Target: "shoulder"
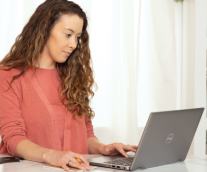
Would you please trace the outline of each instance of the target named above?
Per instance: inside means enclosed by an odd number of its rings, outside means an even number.
[[[20,100],[22,93],[22,76],[21,76],[18,78],[14,80],[13,79],[13,77],[20,74],[21,73],[21,69],[19,69],[13,68],[9,70],[5,70],[3,69],[8,69],[8,67],[0,67],[0,94],[3,94],[4,92],[9,95],[10,94],[15,95],[12,93],[16,93],[15,94]],[[12,79],[14,81],[11,84]],[[7,92],[8,91],[10,92]]]
[[[4,70],[9,68],[7,67],[3,67],[5,66],[1,67],[0,68],[0,82],[3,82],[5,80],[11,81],[13,78],[15,76],[21,73],[21,70],[19,69],[13,68],[9,70]]]
[[[7,77],[14,76],[20,74],[21,70],[16,68],[11,68],[10,70],[6,70],[10,68],[8,67],[2,66],[1,68],[0,66],[0,77]]]

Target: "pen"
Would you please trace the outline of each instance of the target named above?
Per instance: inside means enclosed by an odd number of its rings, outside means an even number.
[[[80,163],[82,163],[82,161],[78,158],[75,159]],[[69,149],[68,152],[70,151]]]

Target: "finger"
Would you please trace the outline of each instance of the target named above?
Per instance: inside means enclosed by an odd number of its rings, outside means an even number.
[[[120,152],[123,156],[128,157],[128,156],[125,151],[121,148],[116,149],[119,151],[117,152]]]
[[[84,170],[90,170],[90,167],[88,162],[84,157],[79,154],[78,153],[75,160],[74,160],[77,164],[82,166]],[[87,162],[87,164],[82,161],[81,158],[85,159]]]
[[[72,151],[69,152],[74,159],[73,161],[77,163],[82,165],[82,166],[88,170],[90,169],[90,167],[88,161],[81,155],[77,153],[71,152]]]
[[[89,162],[81,155],[79,154],[75,154],[75,158],[78,158],[82,161],[78,163],[82,163],[81,162],[83,163],[88,166],[89,166]]]
[[[118,152],[120,152],[123,156],[128,157],[128,156],[122,147],[123,143],[122,145],[120,144],[115,144],[115,146]]]
[[[128,147],[124,148],[124,150],[136,152],[137,149],[135,149],[131,146],[126,146]]]
[[[74,167],[82,170],[86,170],[78,161],[74,159],[72,162],[71,161],[69,165],[72,167]]]
[[[138,148],[138,146],[136,145],[131,145],[127,144],[127,146],[130,146],[134,148]]]
[[[139,148],[137,147],[139,146],[134,145],[130,145],[135,149]]]
[[[87,170],[90,170],[90,166],[83,163],[80,164]]]
[[[136,152],[136,149],[133,149],[135,148],[130,145],[124,145],[123,143],[122,147],[126,152],[131,151]]]
[[[62,167],[65,171],[69,171],[69,169],[66,164],[63,164]]]

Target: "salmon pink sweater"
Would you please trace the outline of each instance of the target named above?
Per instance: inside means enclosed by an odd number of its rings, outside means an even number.
[[[12,69],[9,71],[0,70],[0,133],[2,140],[0,146],[0,154],[10,154],[18,157],[16,150],[18,143],[24,140],[29,140],[42,147],[62,151],[70,150],[77,153],[84,154],[88,154],[88,148],[87,137],[95,137],[93,130],[92,120],[85,122],[85,117],[83,116],[78,119],[73,119],[73,113],[67,111],[60,99],[58,90],[60,86],[57,75],[57,69],[44,69],[38,68],[33,76],[34,71],[29,67],[25,72],[25,73],[13,82],[11,88],[9,88],[9,84],[13,76],[19,74],[20,70],[16,69]]]

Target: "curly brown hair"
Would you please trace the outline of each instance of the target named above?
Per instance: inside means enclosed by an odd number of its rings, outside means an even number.
[[[50,35],[52,29],[62,15],[67,14],[75,14],[83,19],[83,25],[81,38],[79,40],[76,48],[64,63],[56,63],[56,67],[60,78],[60,83],[62,87],[62,91],[59,93],[63,103],[69,111],[73,112],[76,119],[79,116],[85,115],[85,120],[93,118],[95,114],[89,104],[91,99],[94,95],[93,88],[97,89],[97,85],[94,81],[91,58],[89,46],[89,36],[87,30],[88,21],[85,13],[80,6],[71,1],[63,0],[46,0],[45,2],[38,6],[36,10],[27,23],[24,27],[21,34],[17,36],[15,42],[11,48],[10,52],[6,55],[0,63],[0,66],[5,66],[8,68],[3,68],[3,70],[9,70],[13,68],[17,68],[21,70],[20,74],[14,76],[10,84],[10,87],[13,81],[22,75],[29,66],[32,66],[35,73],[36,69],[36,64],[38,60],[39,55],[43,52],[44,47]]]

